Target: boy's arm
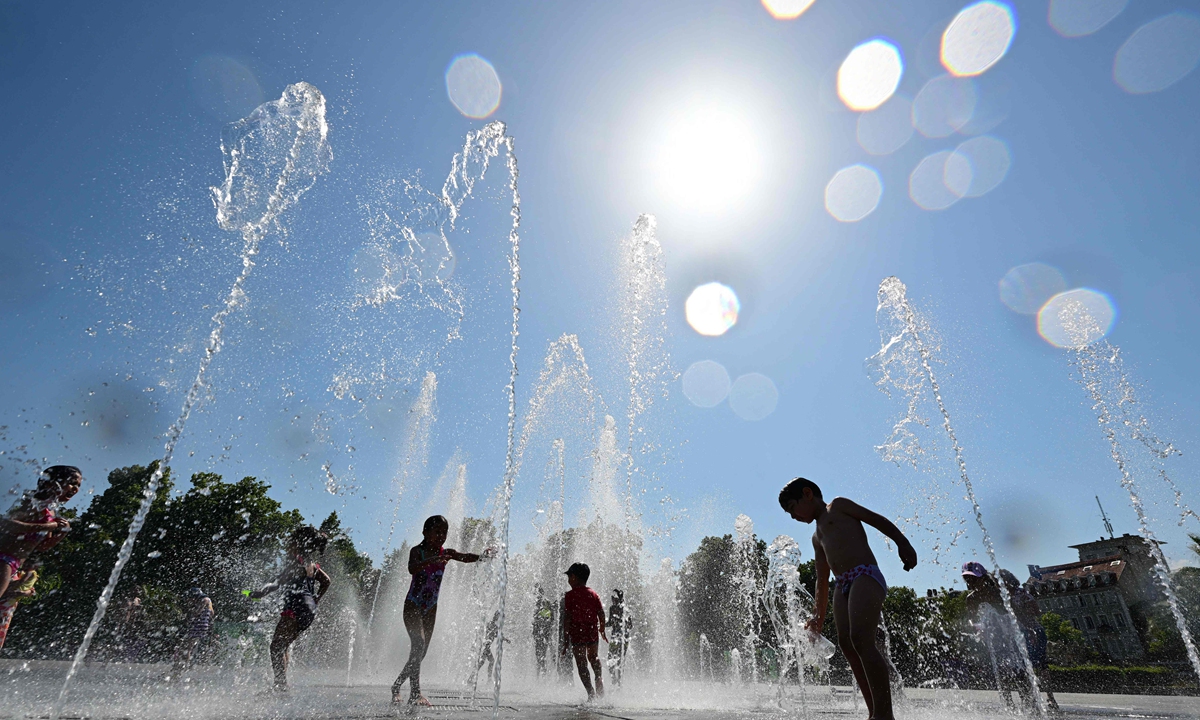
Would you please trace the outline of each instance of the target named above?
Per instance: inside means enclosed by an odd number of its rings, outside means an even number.
[[[855,519],[874,528],[896,543],[899,556],[903,563],[904,571],[910,571],[917,563],[917,553],[909,541],[897,527],[888,519],[850,500],[843,498],[838,498],[835,502],[839,505],[838,510]]]
[[[819,635],[822,631],[826,610],[828,606],[829,576],[830,570],[826,556],[823,548],[814,535],[812,540],[814,548],[815,558],[816,587],[814,616],[806,625],[809,630]]]
[[[600,636],[604,639],[606,643],[609,642],[606,633],[606,619],[602,603],[599,603],[598,616]]]

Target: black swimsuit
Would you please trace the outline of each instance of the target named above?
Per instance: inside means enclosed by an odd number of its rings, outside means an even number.
[[[315,574],[308,576],[305,565],[297,565],[293,575],[281,582],[286,594],[281,616],[294,618],[299,631],[303,632],[311,625],[315,618],[317,605],[316,596],[317,587]],[[319,564],[314,568],[319,571]]]

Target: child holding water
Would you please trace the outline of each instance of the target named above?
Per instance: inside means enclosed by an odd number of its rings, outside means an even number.
[[[839,497],[826,504],[818,485],[804,478],[794,478],[779,494],[779,504],[793,519],[805,523],[817,523],[812,540],[815,554],[817,587],[815,601],[816,615],[808,624],[809,631],[819,635],[823,626],[828,600],[830,571],[835,574],[834,616],[840,646],[850,665],[864,698],[871,720],[893,720],[889,663],[876,646],[876,636],[887,588],[886,582],[871,551],[863,524],[872,526],[896,543],[905,571],[911,570],[917,563],[917,555],[911,544],[891,521],[845,498]]]

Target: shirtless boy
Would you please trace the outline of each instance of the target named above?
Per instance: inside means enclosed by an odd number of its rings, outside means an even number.
[[[917,555],[911,544],[891,521],[845,498],[839,497],[826,504],[818,486],[810,480],[798,477],[785,486],[779,496],[780,505],[795,521],[817,524],[813,538],[817,582],[815,603],[816,615],[808,624],[809,631],[820,634],[828,602],[830,570],[835,574],[834,617],[840,646],[853,672],[864,698],[871,720],[894,720],[887,660],[876,647],[876,635],[887,586],[868,543],[864,523],[872,526],[896,543],[905,571],[911,570],[917,563]]]

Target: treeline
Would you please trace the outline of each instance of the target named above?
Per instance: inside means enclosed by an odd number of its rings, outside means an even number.
[[[199,587],[212,598],[219,628],[252,617],[263,608],[241,593],[272,578],[279,570],[283,540],[305,520],[297,510],[286,510],[267,494],[271,486],[251,476],[232,483],[213,473],[195,473],[186,492],[176,494],[175,479],[167,469],[93,647],[96,659],[123,655],[128,639],[122,626],[124,610],[135,594],[140,596],[143,610],[138,629],[143,633],[137,660],[169,659],[187,606],[182,598],[189,588]],[[158,464],[116,469],[108,476],[109,486],[81,513],[70,507],[59,514],[71,520],[72,530],[63,543],[33,561],[40,564],[35,597],[20,602],[2,654],[30,658],[70,658],[84,635],[152,473]],[[318,524],[331,539],[321,566],[335,579],[326,605],[367,608],[381,573],[366,555],[359,552],[334,511]],[[402,548],[391,554],[385,565],[407,550]]]

